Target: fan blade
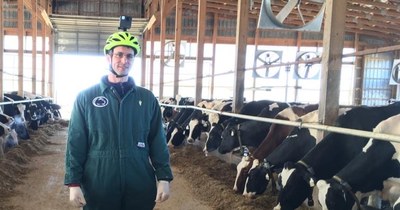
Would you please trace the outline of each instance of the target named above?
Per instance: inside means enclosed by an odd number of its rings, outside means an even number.
[[[289,0],[289,1],[282,9],[277,15],[276,18],[278,21],[282,23],[287,17],[293,9],[298,3],[298,0]]]

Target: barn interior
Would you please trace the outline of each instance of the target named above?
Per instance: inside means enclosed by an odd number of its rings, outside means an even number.
[[[57,64],[57,56],[80,55],[101,56],[103,52],[103,42],[111,32],[118,30],[120,16],[125,15],[132,17],[132,24],[129,30],[142,40],[143,53],[137,61],[136,79],[141,85],[150,89],[160,98],[173,97],[179,94],[194,97],[198,103],[203,98],[219,98],[229,90],[229,97],[235,100],[234,109],[239,110],[245,100],[258,100],[266,97],[287,96],[278,100],[311,102],[301,96],[318,95],[313,101],[334,110],[338,109],[340,97],[348,98],[342,105],[380,105],[399,98],[397,65],[399,36],[398,23],[399,2],[394,0],[352,1],[334,1],[313,0],[305,1],[262,0],[239,1],[228,0],[214,1],[188,1],[92,0],[88,1],[60,0],[37,0],[33,1],[15,0],[2,0],[1,45],[0,63],[2,67],[0,93],[16,91],[21,95],[26,91],[61,100],[63,93],[56,92],[62,87],[56,87],[57,76],[67,71]],[[231,47],[229,59],[220,56],[217,51],[227,45]],[[296,55],[285,58],[287,49],[293,47]],[[284,76],[285,71],[295,75],[286,83]],[[344,90],[340,90],[340,81],[351,84]],[[308,83],[317,88],[309,90]],[[350,76],[339,77],[349,71]],[[268,96],[267,91],[276,93]],[[223,79],[232,82],[222,83]]]
[[[341,107],[374,106],[386,105],[400,100],[400,0],[394,0],[101,0],[0,0],[0,32],[0,107],[5,103],[4,96],[12,92],[22,97],[39,96],[61,105],[62,118],[68,119],[72,105],[77,93],[84,88],[99,81],[99,77],[108,72],[104,62],[104,42],[110,34],[121,29],[121,23],[124,18],[132,19],[127,30],[140,39],[142,52],[135,58],[132,76],[137,84],[150,90],[160,99],[180,96],[193,98],[196,105],[204,100],[231,99],[233,112],[238,113],[245,103],[263,99],[310,104],[319,103],[319,121],[322,129],[326,125],[333,125]],[[240,160],[239,156],[214,154],[225,161],[237,164]],[[379,137],[396,142],[400,142],[399,135],[383,135]],[[175,151],[174,156],[184,160],[185,156]],[[195,151],[188,150],[186,155],[192,155]],[[361,136],[373,135],[370,131]],[[197,164],[195,158],[191,165]],[[191,174],[195,179],[198,174]]]

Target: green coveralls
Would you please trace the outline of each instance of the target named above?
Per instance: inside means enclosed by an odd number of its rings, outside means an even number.
[[[132,83],[133,88],[121,99],[114,87],[107,85],[107,77],[103,77],[101,83],[81,92],[76,99],[70,119],[66,155],[66,171],[64,184],[80,184],[87,203],[83,210],[146,210],[154,208],[157,188],[155,179],[171,181],[173,177],[169,160],[169,152],[166,143],[166,137],[162,125],[160,108],[157,99],[149,90],[136,86],[130,77],[128,82]]]

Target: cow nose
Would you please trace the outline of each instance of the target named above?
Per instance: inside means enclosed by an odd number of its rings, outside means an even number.
[[[187,141],[189,144],[193,144],[194,143],[194,139],[192,138],[188,138]]]

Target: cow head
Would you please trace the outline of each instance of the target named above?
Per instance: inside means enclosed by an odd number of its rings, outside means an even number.
[[[208,115],[203,113],[201,116],[201,118],[195,118],[191,119],[191,120],[188,125],[189,125],[188,140],[187,138],[188,143],[194,143],[194,141],[200,139],[202,131],[203,132],[208,132],[210,127],[208,120]]]
[[[239,193],[243,193],[244,192],[244,188],[247,176],[247,172],[248,172],[252,165],[253,160],[250,156],[246,155],[244,155],[241,160],[236,167],[237,171],[236,177],[234,185],[233,190]]]
[[[228,153],[241,146],[240,143],[240,132],[241,132],[240,128],[240,124],[229,124],[223,131],[221,137],[221,143],[218,149],[218,152],[222,154],[224,154]]]
[[[291,162],[287,162],[278,177],[278,183],[281,189],[278,196],[278,205],[274,208],[283,210],[288,209],[295,209],[301,205],[306,198],[310,199],[309,200],[309,205],[313,205],[312,196],[313,187],[312,184],[313,180],[312,179],[312,175],[307,169],[307,168],[300,164]]]
[[[256,159],[255,159],[248,173],[248,174],[243,195],[247,196],[248,197],[253,197],[256,195],[264,193],[268,185],[269,181],[268,171],[269,169],[268,165],[263,162],[261,163]]]
[[[169,139],[169,144],[174,146],[178,146],[182,145],[182,144],[186,138],[185,132],[186,130],[186,128],[182,128],[181,126],[176,126],[171,134],[170,141]]]
[[[205,145],[204,149],[203,150],[207,156],[208,151],[209,152],[213,152],[211,151],[217,150],[220,145],[222,140],[221,136],[224,129],[224,125],[223,123],[219,123],[212,127],[209,132],[208,135]]]
[[[355,202],[354,198],[353,200],[352,192],[344,187],[343,185],[333,179],[328,179],[330,180],[320,180],[317,182],[318,192],[318,198],[319,202],[321,205],[323,210],[341,210],[352,209],[353,206]]]

